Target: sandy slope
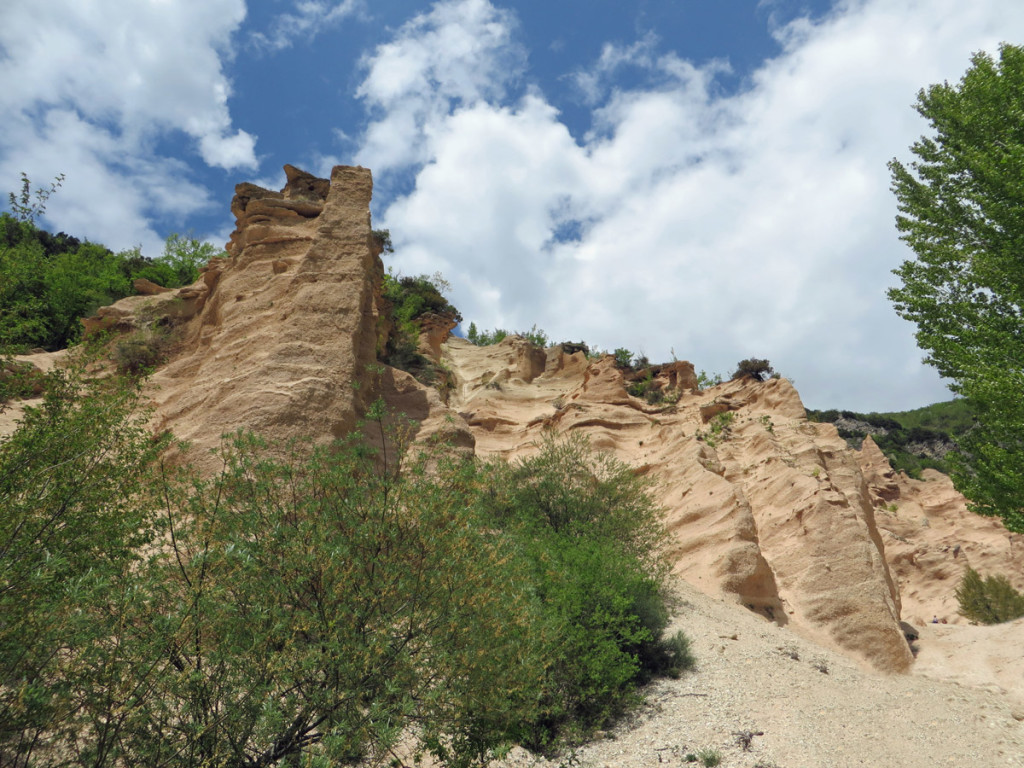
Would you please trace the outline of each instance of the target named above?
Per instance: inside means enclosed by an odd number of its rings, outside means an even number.
[[[660,681],[649,688],[649,703],[638,715],[618,725],[607,736],[582,748],[576,756],[579,766],[628,768],[661,764],[684,765],[682,757],[703,747],[721,752],[725,768],[821,768],[921,766],[1024,766],[1024,711],[993,692],[913,675],[883,675],[867,671],[845,656],[811,643],[751,613],[709,597],[684,584],[680,591],[685,602],[674,625],[688,633],[698,660],[697,670],[676,681]],[[746,752],[737,744],[737,732],[760,732]],[[535,762],[532,756],[519,752],[508,761],[515,766]],[[953,634],[975,628],[946,626],[936,632]],[[1006,641],[1024,626],[1006,627]],[[931,636],[926,632],[921,645],[931,646]]]

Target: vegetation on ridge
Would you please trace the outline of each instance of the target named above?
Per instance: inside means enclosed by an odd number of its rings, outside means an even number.
[[[21,193],[9,195],[11,212],[0,213],[0,350],[21,354],[36,347],[51,351],[65,348],[80,338],[82,327],[79,320],[102,307],[134,293],[133,280],[146,278],[164,287],[177,287],[193,283],[199,277],[199,267],[222,252],[212,245],[191,237],[173,234],[166,239],[164,253],[155,259],[143,256],[139,247],[116,253],[101,245],[81,240],[62,232],[54,235],[36,226],[35,219],[45,211],[45,203],[59,186],[62,176],[47,190],[29,191],[29,180],[23,175]]]
[[[384,756],[409,735],[447,766],[481,764],[513,743],[545,751],[602,725],[636,701],[638,685],[656,674],[677,674],[692,663],[684,635],[664,636],[668,618],[660,520],[645,480],[579,438],[546,440],[535,457],[510,464],[481,461],[443,447],[411,448],[403,423],[377,403],[368,414],[389,437],[378,451],[353,435],[323,450],[269,444],[257,435],[237,434],[222,447],[224,470],[208,481],[160,464],[167,441],[147,434],[137,379],[88,379],[75,369],[49,374],[44,406],[28,411],[20,428],[0,445],[0,759],[14,765],[232,765],[253,768],[285,764],[342,765]]]
[[[973,426],[974,420],[964,400],[953,400],[905,412],[861,413],[844,410],[806,410],[809,420],[835,424],[840,435],[854,448],[859,449],[865,436],[870,435],[896,470],[905,472],[912,477],[919,478],[922,469],[931,468],[948,474],[951,469],[947,455],[956,448],[957,440]]]

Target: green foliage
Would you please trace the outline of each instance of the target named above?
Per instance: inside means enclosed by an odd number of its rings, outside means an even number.
[[[1014,589],[1008,579],[1002,575],[995,575],[982,579],[978,572],[969,567],[955,593],[959,606],[959,613],[971,621],[982,624],[995,624],[1010,621],[1024,616],[1024,595]]]
[[[90,756],[110,747],[97,721],[88,718],[88,709],[101,697],[130,703],[132,685],[144,686],[145,678],[118,679],[130,667],[113,665],[123,648],[116,642],[121,620],[119,609],[134,596],[134,571],[140,560],[139,547],[154,540],[153,517],[139,501],[150,482],[152,463],[164,444],[146,431],[146,413],[140,410],[137,384],[117,379],[87,380],[80,367],[48,374],[43,406],[27,410],[18,430],[0,443],[0,623],[0,763],[29,764],[33,755],[47,754],[56,741],[70,763],[76,750],[73,740],[91,729]],[[52,752],[38,764],[58,764]]]
[[[546,332],[534,325],[527,331],[509,331],[505,329],[497,328],[491,331],[479,331],[475,323],[471,322],[466,335],[467,340],[477,346],[487,346],[499,343],[505,338],[511,335],[517,335],[535,345],[543,348],[548,346],[549,338]]]
[[[703,390],[721,384],[724,379],[723,375],[719,373],[708,374],[702,369],[697,375],[698,389]]]
[[[919,92],[916,107],[933,131],[910,147],[916,159],[907,167],[897,160],[891,161],[892,187],[898,201],[897,228],[916,256],[895,270],[902,284],[888,292],[898,314],[917,324],[917,343],[927,354],[925,360],[952,382],[951,389],[963,397],[979,421],[960,441],[960,453],[954,458],[953,480],[978,513],[1001,516],[1010,530],[1024,531],[1024,400],[1018,396],[1024,388],[1024,275],[1019,264],[1024,232],[1021,181],[1024,164],[1024,123],[1010,117],[1024,110],[1024,48],[1006,44],[1000,47],[998,61],[983,53],[975,54],[960,83],[933,85]]]
[[[135,713],[151,726],[135,732],[133,748],[138,755],[184,755],[186,764],[270,765],[307,755],[328,765],[384,755],[413,723],[419,724],[422,746],[454,765],[467,765],[509,737],[538,688],[533,617],[521,570],[506,539],[491,535],[474,518],[472,463],[460,458],[404,454],[400,439],[378,454],[353,440],[307,455],[284,454],[252,436],[238,436],[226,450],[226,470],[214,483],[198,483],[175,497],[169,510],[176,534],[172,551],[164,551],[150,563],[152,584],[162,584],[141,619],[164,626],[173,661],[156,681],[154,694]]]
[[[19,351],[40,347],[52,350],[62,348],[80,335],[79,318],[128,293],[130,284],[119,269],[118,257],[102,247],[62,235],[55,237],[36,229],[31,223],[18,221],[7,214],[0,214],[0,346]],[[72,250],[55,250],[64,246]]]
[[[652,369],[648,367],[644,373],[643,377],[629,383],[626,388],[628,393],[635,397],[646,397],[657,391],[653,389],[653,373]]]
[[[46,377],[34,366],[29,363],[15,360],[11,355],[0,355],[0,413],[4,405],[12,399],[22,399],[36,397],[40,395],[45,391]]]
[[[634,355],[631,351],[625,348],[618,348],[614,350],[613,355],[616,366],[622,369],[631,369]]]
[[[770,363],[767,359],[762,359],[750,358],[741,361],[737,364],[737,368],[731,377],[733,380],[748,377],[761,381],[778,377]]]
[[[704,432],[699,429],[696,433],[696,438],[704,442],[711,447],[715,447],[721,442],[729,438],[731,434],[732,426],[735,421],[735,412],[729,411],[725,411],[711,418],[708,424],[708,431]]]
[[[372,236],[374,239],[381,252],[390,254],[394,252],[390,231],[389,229],[379,229],[371,231]]]
[[[368,414],[386,437],[378,451],[354,437],[321,450],[269,444],[252,435],[237,434],[223,449],[224,470],[211,481],[152,469],[165,444],[146,433],[135,380],[85,381],[75,372],[52,375],[44,408],[28,412],[24,425],[0,446],[0,680],[0,756],[6,764],[89,765],[336,765],[383,758],[400,739],[414,732],[420,747],[451,767],[480,764],[512,742],[544,748],[605,722],[635,699],[635,686],[656,674],[678,674],[693,663],[685,636],[662,637],[668,621],[660,553],[663,531],[645,481],[578,438],[546,442],[536,457],[515,464],[482,464],[456,453],[407,451],[407,432],[377,402]]]
[[[57,175],[51,184],[49,189],[37,188],[33,194],[31,190],[31,182],[26,173],[21,172],[21,190],[17,193],[12,192],[8,194],[10,211],[16,220],[34,225],[35,220],[45,213],[46,204],[50,197],[61,187],[66,175],[62,173]]]
[[[964,400],[960,399],[955,399],[937,403],[908,411],[873,414],[878,416],[895,420],[905,429],[919,427],[950,435],[957,435],[962,434],[972,428],[975,422],[975,418]]]
[[[193,284],[199,277],[201,267],[206,265],[211,258],[222,256],[224,252],[208,242],[204,242],[194,237],[172,233],[166,238],[164,253],[154,261],[154,267],[167,267],[173,276],[172,282],[158,284],[171,288]]]
[[[458,310],[444,297],[444,292],[450,290],[450,286],[439,273],[431,276],[404,277],[388,272],[384,278],[383,295],[390,305],[394,329],[389,337],[383,358],[386,363],[430,380],[437,375],[429,360],[418,353],[420,327],[419,322],[422,317],[431,313],[446,317],[458,323],[463,318]]]
[[[712,748],[702,748],[697,751],[696,756],[699,761],[704,768],[713,768],[721,763],[722,758],[720,752]]]
[[[953,450],[960,439],[974,425],[975,421],[964,401],[959,399],[904,412],[874,413],[861,413],[843,410],[806,411],[810,421],[833,423],[843,420],[848,424],[855,423],[855,428],[839,426],[839,434],[858,449],[865,435],[870,434],[896,470],[918,478],[923,469],[930,468],[949,474],[952,468],[946,453]]]
[[[166,287],[175,287],[196,281],[199,266],[220,252],[208,243],[176,235],[168,237],[163,256],[153,260],[142,256],[138,249],[116,254],[100,245],[80,241],[63,233],[56,235],[38,229],[29,221],[20,221],[8,214],[0,214],[0,348],[22,352],[36,347],[51,350],[61,349],[76,341],[81,335],[81,318],[132,293],[132,280],[143,276]]]
[[[537,456],[509,465],[497,462],[485,466],[483,474],[486,490],[481,499],[487,518],[516,540],[533,568],[534,592],[539,599],[541,615],[549,629],[544,649],[545,671],[543,693],[530,725],[527,744],[541,749],[563,734],[588,731],[621,712],[631,699],[636,685],[656,674],[678,674],[693,663],[685,636],[662,637],[668,622],[663,583],[666,567],[659,554],[664,534],[657,507],[650,498],[647,482],[607,455],[592,452],[584,438],[575,435],[563,440],[548,437]]]
[[[111,352],[111,358],[119,372],[124,375],[137,376],[149,373],[164,361],[171,342],[171,335],[169,329],[158,326],[154,326],[141,329],[115,340]]]

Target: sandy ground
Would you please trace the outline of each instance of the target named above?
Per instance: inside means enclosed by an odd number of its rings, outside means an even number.
[[[1019,649],[1024,626],[1021,622],[996,628],[941,626],[924,630],[917,644],[920,669],[909,675],[883,675],[867,671],[849,658],[816,645],[740,607],[715,600],[684,584],[679,586],[682,603],[672,629],[683,629],[691,640],[698,667],[680,679],[656,682],[648,689],[648,702],[637,714],[616,726],[602,738],[557,761],[542,761],[517,750],[507,761],[510,766],[555,765],[566,761],[587,768],[682,765],[687,754],[704,748],[719,751],[725,768],[807,768],[861,766],[1024,766],[1024,706],[1003,694],[950,682],[958,676],[970,683],[972,674],[962,647],[971,637],[1000,631],[1010,648]],[[738,733],[755,732],[748,751],[741,748]],[[1015,674],[1022,672],[1018,654]],[[923,674],[948,678],[939,681]]]

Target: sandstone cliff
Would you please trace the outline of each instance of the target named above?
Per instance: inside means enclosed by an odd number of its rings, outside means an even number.
[[[127,298],[84,321],[88,332],[111,328],[135,334],[154,323],[170,330],[170,360],[153,374],[149,390],[156,406],[156,428],[170,430],[193,446],[192,459],[208,470],[217,466],[208,449],[219,446],[223,434],[246,428],[279,438],[309,437],[321,443],[351,431],[371,392],[372,365],[376,362],[378,309],[375,299],[383,274],[378,245],[371,233],[369,206],[372,189],[371,173],[364,168],[336,167],[329,182],[286,165],[287,185],[279,193],[248,184],[238,184],[231,208],[237,222],[224,259],[212,261],[196,284],[180,290]]]
[[[890,673],[908,670],[914,657],[900,625],[901,618],[919,624],[934,616],[958,624],[953,590],[968,562],[984,572],[1002,572],[1024,588],[1023,540],[1007,534],[997,522],[968,514],[964,501],[944,477],[933,472],[918,482],[894,473],[870,439],[860,452],[850,450],[832,425],[809,423],[796,390],[786,381],[733,381],[699,392],[690,363],[678,362],[658,367],[652,385],[676,401],[653,405],[628,393],[624,377],[611,358],[591,360],[573,347],[542,350],[515,336],[491,347],[475,347],[462,339],[425,338],[420,351],[436,356],[451,371],[443,387],[429,387],[377,361],[387,330],[381,320],[379,247],[371,231],[369,208],[372,180],[366,169],[338,167],[326,181],[287,166],[288,183],[280,193],[242,183],[231,205],[237,221],[226,259],[211,263],[194,287],[125,299],[86,322],[87,327],[135,332],[155,324],[172,329],[172,352],[150,381],[157,426],[193,443],[193,456],[209,472],[217,466],[209,452],[226,432],[248,428],[279,438],[304,436],[324,443],[351,430],[369,401],[379,395],[420,423],[419,438],[441,433],[454,444],[483,456],[515,457],[530,454],[543,430],[577,431],[653,478],[671,535],[670,555],[678,576],[707,594],[736,603],[772,622]]]

